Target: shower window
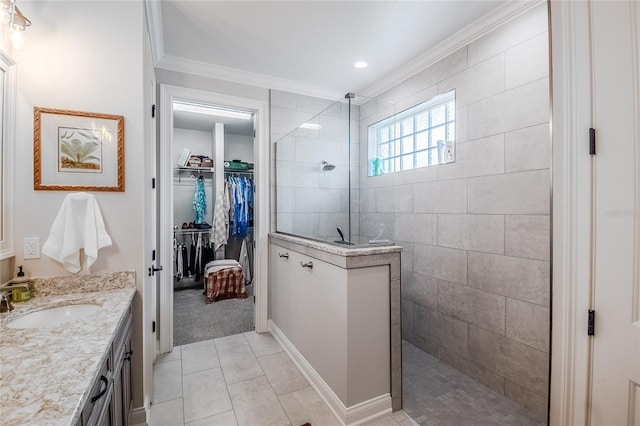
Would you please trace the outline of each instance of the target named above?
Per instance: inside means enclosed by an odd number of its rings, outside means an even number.
[[[455,89],[372,125],[368,128],[369,144],[369,176],[373,176],[452,162],[455,155],[454,143],[455,139]]]

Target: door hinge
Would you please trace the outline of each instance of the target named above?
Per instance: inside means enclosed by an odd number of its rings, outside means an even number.
[[[253,136],[255,139],[256,135],[256,132],[254,128],[253,132]]]
[[[588,313],[588,336],[594,336],[595,334],[595,310],[589,310]]]
[[[154,178],[152,178],[152,189],[155,189],[156,187],[156,179]]]
[[[152,119],[153,118],[155,118],[156,112],[156,106],[157,105],[153,104],[151,110]]]
[[[253,302],[255,305],[256,298],[255,294],[253,297]]]
[[[152,261],[155,261],[156,259],[156,250],[152,250]]]
[[[596,155],[596,132],[594,128],[590,128],[589,131],[589,154],[592,155]]]
[[[155,332],[156,330],[156,321],[152,321],[152,332]]]

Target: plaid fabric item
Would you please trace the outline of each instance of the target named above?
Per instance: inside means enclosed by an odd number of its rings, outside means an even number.
[[[231,298],[237,298],[242,299],[247,298],[245,287],[243,269],[240,267],[230,267],[214,272],[208,274],[205,281],[206,285],[205,291],[206,295],[206,303],[208,304],[219,300]]]

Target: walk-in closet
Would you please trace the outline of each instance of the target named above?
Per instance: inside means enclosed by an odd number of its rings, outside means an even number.
[[[253,251],[253,213],[255,190],[253,177],[254,161],[254,122],[251,114],[217,107],[174,101],[172,149],[173,169],[173,260],[172,264],[173,292],[173,345],[182,345],[254,330]]]

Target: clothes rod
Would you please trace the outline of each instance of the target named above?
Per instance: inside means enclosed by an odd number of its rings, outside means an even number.
[[[187,228],[181,229],[183,228],[179,229],[175,229],[172,231],[176,234],[180,234],[199,233],[206,233],[211,232],[214,230],[211,228],[206,228],[208,229],[200,228]]]

